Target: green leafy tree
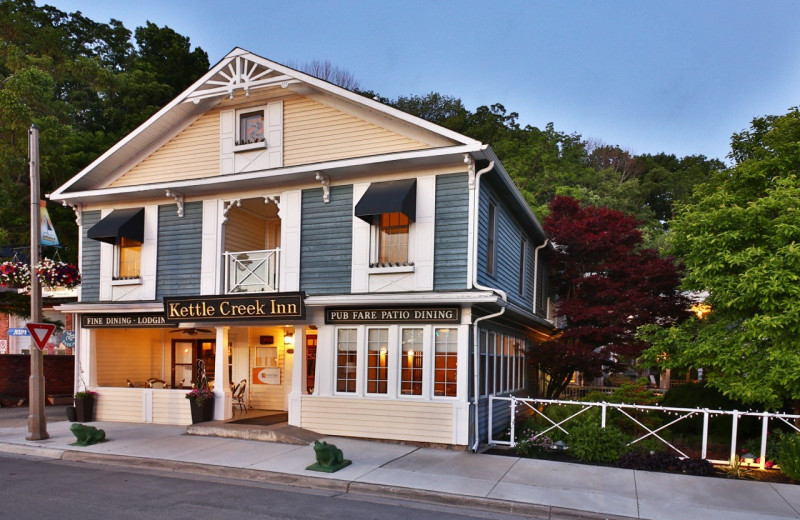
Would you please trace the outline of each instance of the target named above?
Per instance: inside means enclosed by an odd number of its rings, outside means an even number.
[[[646,332],[654,344],[647,354],[651,362],[660,360],[665,367],[696,367],[705,369],[708,384],[741,401],[776,408],[789,398],[800,411],[800,266],[800,111],[793,107],[786,115],[755,118],[750,129],[733,135],[731,158],[737,162],[732,168],[716,173],[696,190],[693,201],[678,207],[670,230],[675,253],[684,260],[688,272],[684,282],[685,289],[707,292],[712,311],[705,320],[694,319],[672,329]]]

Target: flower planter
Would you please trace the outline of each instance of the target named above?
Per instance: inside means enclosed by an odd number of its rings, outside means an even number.
[[[66,409],[67,420],[70,422],[76,422],[77,420],[77,416],[76,407],[74,406],[68,406]]]
[[[192,424],[203,422],[207,422],[213,420],[214,404],[214,398],[209,398],[204,401],[202,405],[198,405],[196,400],[192,399],[189,400],[192,417]]]
[[[93,421],[94,401],[94,397],[88,396],[81,399],[75,399],[75,406],[76,416],[77,422],[81,423]]]

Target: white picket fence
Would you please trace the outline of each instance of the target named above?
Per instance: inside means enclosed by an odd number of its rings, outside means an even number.
[[[708,459],[712,464],[735,465],[738,459],[736,451],[739,421],[743,417],[761,417],[762,427],[759,462],[751,465],[765,470],[769,425],[769,421],[779,421],[800,432],[793,422],[800,417],[792,414],[730,410],[715,410],[695,408],[683,408],[642,405],[524,398],[512,396],[490,396],[489,405],[488,423],[492,424],[496,406],[510,406],[510,435],[508,440],[495,439],[490,427],[488,444],[516,446],[516,424],[518,415],[529,414],[539,415],[551,424],[548,428],[537,433],[534,439],[556,429],[569,436],[566,424],[576,417],[593,408],[600,408],[601,412],[600,416],[601,426],[605,429],[609,411],[613,409],[646,431],[628,444],[633,445],[647,438],[655,438],[683,458],[689,458],[686,454],[663,437],[658,433],[684,420],[696,416],[703,416],[701,451],[701,457],[707,460],[709,420],[714,417],[728,415],[732,417],[730,451],[730,459]],[[651,412],[656,411],[676,416],[674,420],[652,429],[631,415],[631,411]],[[557,423],[538,410],[537,405],[570,405],[578,408],[576,412]]]

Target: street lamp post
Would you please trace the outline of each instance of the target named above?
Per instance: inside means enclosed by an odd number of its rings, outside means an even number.
[[[38,128],[33,124],[29,130],[29,156],[30,178],[30,211],[31,225],[30,248],[30,296],[31,300],[30,323],[42,323],[41,295],[40,283],[36,271],[36,265],[40,258],[40,211],[39,141]],[[46,427],[45,406],[45,384],[43,372],[43,353],[36,345],[32,344],[30,349],[31,367],[31,374],[29,380],[29,408],[27,440],[41,440],[49,438]]]

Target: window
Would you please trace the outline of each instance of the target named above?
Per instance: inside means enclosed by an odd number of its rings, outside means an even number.
[[[434,396],[456,397],[457,393],[457,329],[435,329],[435,336]]]
[[[388,337],[389,331],[385,328],[378,329],[368,329],[367,381],[367,393],[374,394],[387,394],[388,390]]]
[[[519,294],[523,296],[525,295],[526,262],[527,242],[524,238],[520,238],[520,250],[519,257],[520,261],[519,266]]]
[[[381,214],[377,220],[377,264],[407,264],[408,260],[409,226],[410,222],[407,216],[401,213],[393,213]]]
[[[400,382],[400,391],[401,395],[422,395],[423,367],[423,328],[410,328],[402,330],[400,358],[401,373]]]
[[[489,275],[494,275],[495,271],[496,249],[496,207],[493,202],[489,202],[487,220],[487,266],[486,268]]]
[[[234,151],[242,151],[266,147],[265,130],[265,108],[250,108],[241,111],[237,111],[237,124]]]
[[[356,393],[357,363],[357,329],[339,329],[337,332],[337,350],[336,373],[336,392],[352,393]]]
[[[119,280],[132,279],[139,278],[140,274],[141,254],[142,243],[138,241],[122,236],[118,241],[115,248],[116,260],[114,279]]]

